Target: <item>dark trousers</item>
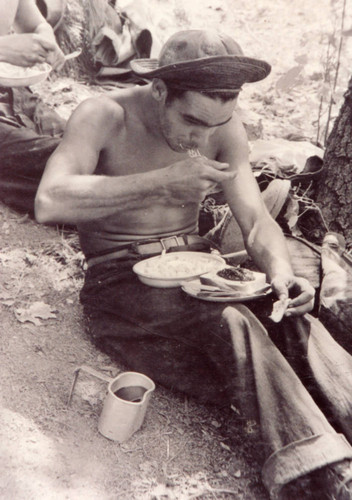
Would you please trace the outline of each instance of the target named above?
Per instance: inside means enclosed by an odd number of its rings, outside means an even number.
[[[65,126],[65,120],[59,117],[55,111],[43,103],[39,97],[26,88],[19,88],[15,89],[0,89],[0,200],[15,209],[28,212],[33,215],[35,195],[47,161],[59,143]]]
[[[168,289],[151,288],[141,283],[131,269],[135,259],[111,261],[88,268],[81,296],[89,334],[97,345],[130,369],[145,373],[155,381],[171,389],[181,391],[208,403],[236,406],[245,420],[256,421],[259,425],[266,458],[263,469],[263,481],[274,499],[284,484],[323,466],[352,456],[352,448],[349,443],[352,439],[351,417],[352,357],[337,344],[319,321],[310,315],[297,319],[286,319],[276,326],[268,319],[273,299],[267,299],[248,303],[249,307],[239,304],[232,305],[204,302],[186,295],[180,288]]]

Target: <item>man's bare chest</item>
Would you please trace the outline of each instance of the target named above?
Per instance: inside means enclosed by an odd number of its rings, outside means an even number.
[[[189,159],[187,152],[183,153],[173,151],[164,139],[160,140],[155,139],[138,130],[120,134],[111,141],[108,146],[100,156],[97,173],[108,175],[129,175],[147,172],[167,167],[181,161]],[[215,159],[215,155],[214,148],[210,147],[201,152],[210,159]]]
[[[99,173],[103,173],[107,175],[131,175],[160,169],[187,158],[187,154],[177,153],[171,150],[166,143],[158,142],[137,134],[129,134],[129,135],[117,137],[100,156],[98,169]]]

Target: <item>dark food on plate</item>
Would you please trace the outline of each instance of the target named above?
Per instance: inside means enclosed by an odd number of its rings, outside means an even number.
[[[266,286],[266,277],[264,273],[255,272],[245,268],[226,266],[221,269],[201,275],[199,279],[200,279],[201,284],[209,286],[214,286],[223,290],[240,291],[244,294],[252,294]]]
[[[253,281],[255,278],[253,272],[247,269],[238,267],[234,267],[230,268],[225,268],[217,272],[217,275],[222,278],[229,280],[236,281],[245,281],[243,282]]]

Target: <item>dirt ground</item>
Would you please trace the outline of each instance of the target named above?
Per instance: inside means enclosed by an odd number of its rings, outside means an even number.
[[[67,404],[75,368],[88,365],[111,377],[125,369],[95,349],[85,335],[78,294],[82,283],[84,262],[74,231],[38,225],[27,217],[0,205],[0,315],[1,416],[0,437],[0,498],[20,500],[132,500],[184,500],[214,498],[261,500],[268,498],[260,479],[260,458],[256,446],[258,439],[251,425],[241,427],[235,410],[200,406],[197,402],[158,386],[153,394],[143,427],[123,445],[108,440],[98,433],[97,425],[107,384],[81,372],[70,406]],[[324,59],[326,34],[333,32],[331,6],[328,1],[319,2],[319,16],[315,16],[317,7],[314,1],[257,0],[254,7],[241,0],[183,1],[152,0],[148,12],[162,42],[172,32],[182,28],[220,25],[237,38],[249,54],[269,60],[273,65],[273,72],[268,80],[245,92],[242,100],[244,116],[264,138],[283,137],[290,133],[316,139],[321,82],[318,77]],[[102,91],[67,79],[60,78],[37,87],[63,116],[67,117],[80,100]],[[310,63],[304,63],[300,78],[292,88],[277,88],[277,81],[290,70],[305,53]],[[343,67],[337,88],[336,107],[348,82]]]
[[[98,433],[97,424],[107,384],[81,371],[71,404],[67,405],[75,368],[86,364],[112,377],[123,369],[93,347],[85,335],[81,319],[78,292],[82,279],[81,261],[76,249],[75,236],[41,226],[1,206],[2,249],[0,253],[1,273],[0,281],[1,325],[0,357],[2,382],[0,439],[2,467],[0,483],[0,497],[18,499],[111,499],[194,498],[210,489],[231,489],[241,498],[267,498],[260,484],[259,470],[250,440],[245,442],[243,432],[239,431],[234,411],[200,407],[196,402],[158,387],[153,395],[142,429],[123,445],[108,440]]]

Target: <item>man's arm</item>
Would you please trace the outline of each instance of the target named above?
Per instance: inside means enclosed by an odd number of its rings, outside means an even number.
[[[14,26],[16,32],[23,33],[34,33],[40,25],[44,25],[48,24],[38,8],[36,4],[35,0],[19,0],[18,5]]]
[[[101,157],[105,155],[108,147],[124,129],[124,110],[107,96],[87,100],[80,104],[69,120],[62,141],[47,163],[36,197],[35,210],[37,221],[43,223],[76,223],[111,216],[129,210],[152,207],[157,204],[169,206],[170,204],[179,205],[201,201],[211,186],[218,182],[232,178],[234,174],[222,171],[229,167],[214,161],[203,159],[193,160],[189,158],[175,164],[143,173],[128,175],[95,175]]]
[[[265,272],[279,298],[283,300],[288,297],[288,288],[296,289],[297,297],[291,302],[288,314],[299,314],[311,309],[313,305],[312,299],[314,295],[314,290],[305,280],[294,276],[285,239],[281,229],[268,212],[261,196],[259,188],[251,170],[248,155],[248,143],[244,129],[238,117],[234,116],[233,120],[229,124],[223,134],[220,153],[217,159],[222,162],[227,162],[236,174],[234,180],[223,184],[223,188],[228,204],[242,231],[245,245],[248,253],[261,270]]]
[[[29,66],[46,61],[56,69],[61,67],[64,62],[64,56],[56,41],[52,27],[47,22],[40,12],[34,0],[19,0],[14,26],[16,33],[8,35],[4,35],[0,37],[0,61],[8,62],[16,65],[25,66]]]

